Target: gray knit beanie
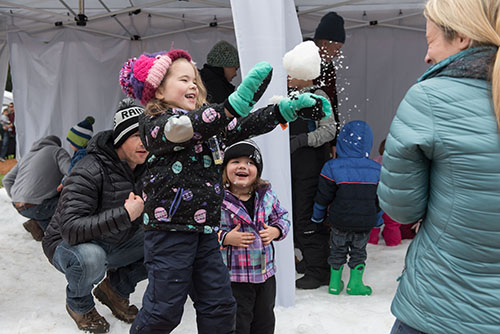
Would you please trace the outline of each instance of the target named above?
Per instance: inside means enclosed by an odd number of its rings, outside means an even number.
[[[239,61],[238,52],[236,48],[229,43],[225,41],[220,41],[214,45],[210,51],[207,56],[207,64],[211,66],[218,67],[239,67]]]

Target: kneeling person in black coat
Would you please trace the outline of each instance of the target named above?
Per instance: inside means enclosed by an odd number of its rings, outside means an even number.
[[[42,242],[44,251],[50,262],[60,271],[65,274],[68,283],[66,291],[66,309],[77,325],[79,329],[94,333],[106,333],[109,329],[109,323],[97,312],[91,292],[95,284],[101,282],[94,290],[94,297],[109,307],[114,315],[121,320],[131,323],[139,310],[135,306],[129,304],[129,296],[135,289],[136,284],[147,277],[143,261],[143,232],[141,227],[144,204],[142,197],[142,177],[146,167],[144,163],[148,154],[138,135],[138,120],[144,109],[134,103],[133,99],[124,99],[114,117],[114,129],[96,134],[88,144],[87,155],[74,168],[66,180],[57,209],[48,227]]]

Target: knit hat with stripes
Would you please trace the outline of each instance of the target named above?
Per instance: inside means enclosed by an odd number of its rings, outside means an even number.
[[[137,103],[136,103],[134,99],[128,97],[120,101],[117,111],[114,116],[114,123],[113,130],[114,146],[117,148],[121,146],[131,135],[138,131],[139,123],[139,116],[144,113],[144,108]]]
[[[163,81],[168,69],[173,62],[180,58],[184,58],[192,62],[191,56],[186,51],[179,49],[173,49],[169,51],[162,51],[150,54],[145,53],[136,58],[129,59],[122,67],[120,71],[119,79],[122,90],[127,96],[140,100],[141,104],[145,106],[149,100],[153,98],[157,89]]]
[[[87,116],[85,119],[74,126],[68,131],[67,138],[68,142],[78,149],[85,148],[88,142],[93,135],[93,126],[95,119],[91,116]]]

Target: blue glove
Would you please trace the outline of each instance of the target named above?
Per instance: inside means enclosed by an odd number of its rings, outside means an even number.
[[[304,93],[297,96],[282,99],[279,104],[280,113],[287,122],[291,122],[300,117],[304,119],[317,121],[329,117],[332,111],[330,102],[324,97],[319,95],[308,93]]]
[[[259,62],[252,68],[239,86],[236,91],[232,93],[224,103],[225,108],[235,117],[239,116],[244,117],[248,115],[253,107],[258,101],[264,93],[270,83],[272,75],[272,68],[270,64],[266,62]]]

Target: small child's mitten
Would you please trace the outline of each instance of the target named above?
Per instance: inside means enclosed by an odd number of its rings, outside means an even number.
[[[253,107],[258,101],[264,93],[270,83],[272,75],[272,66],[266,62],[259,62],[252,68],[239,86],[236,91],[232,93],[224,103],[225,108],[234,116],[239,116],[244,117],[248,115]]]
[[[319,95],[309,93],[305,93],[289,98],[285,98],[280,101],[279,106],[280,113],[287,122],[291,122],[300,117],[307,120],[313,120],[317,121],[330,116],[332,111],[330,102],[324,97]]]

